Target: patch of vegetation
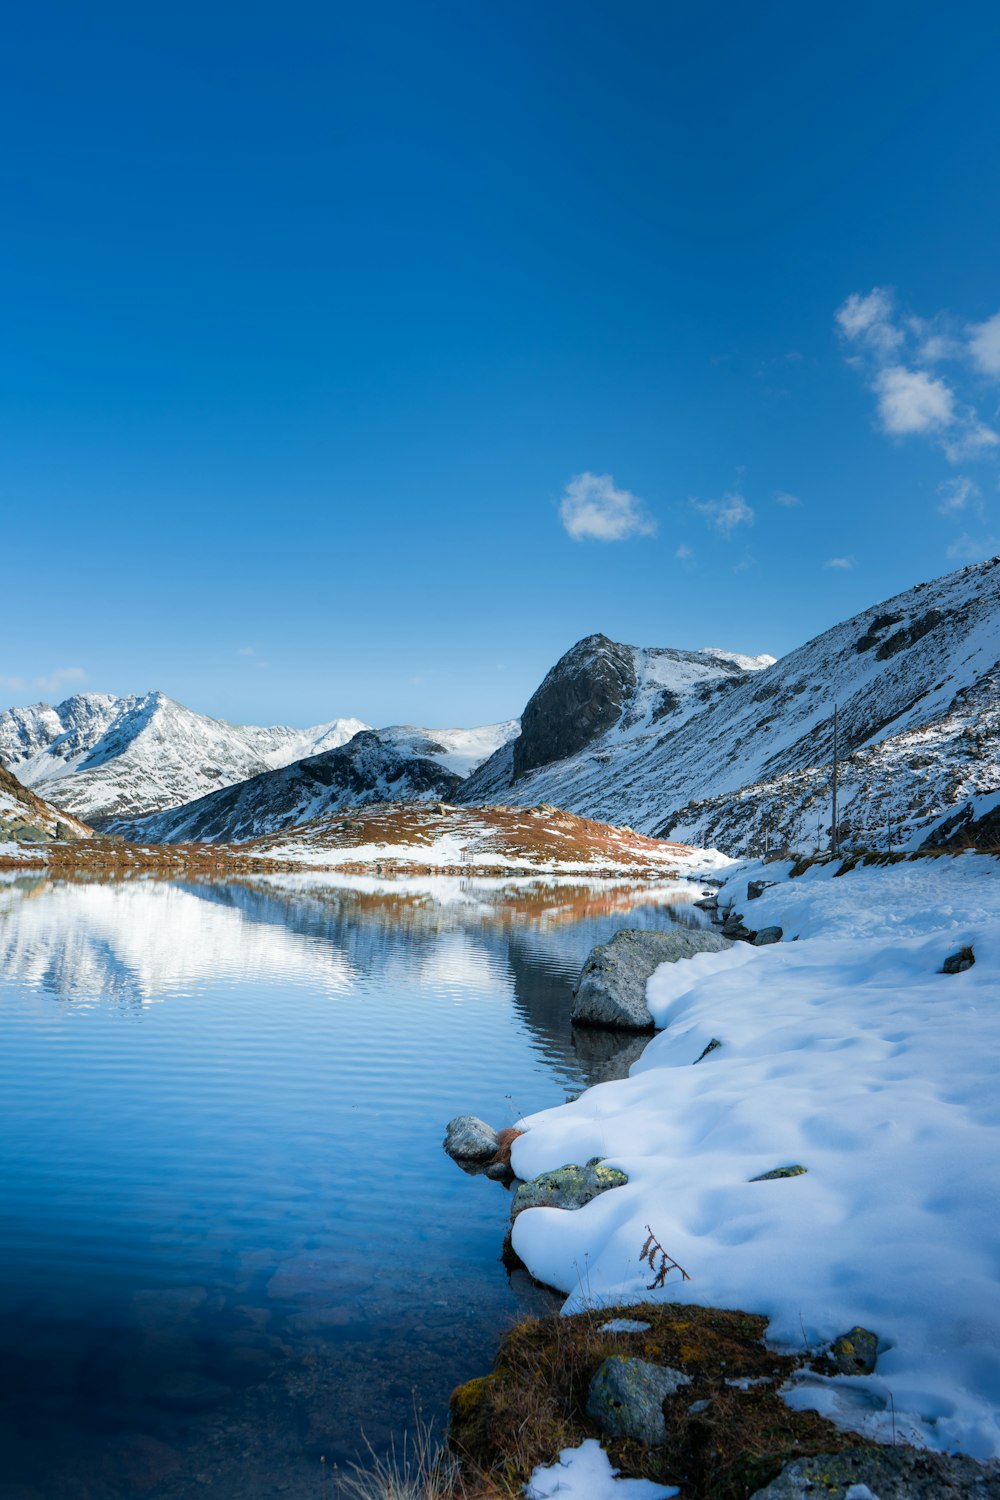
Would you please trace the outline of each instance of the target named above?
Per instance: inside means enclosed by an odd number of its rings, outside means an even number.
[[[681,1486],[686,1500],[743,1500],[775,1477],[786,1463],[798,1457],[839,1451],[858,1442],[856,1434],[845,1434],[813,1412],[793,1412],[779,1397],[780,1386],[806,1359],[777,1354],[764,1346],[766,1318],[741,1312],[676,1305],[648,1304],[523,1321],[502,1342],[493,1373],[459,1386],[452,1396],[451,1443],[464,1462],[470,1497],[518,1494],[536,1466],[552,1464],[563,1447],[575,1447],[587,1437],[599,1436],[613,1463],[623,1474]],[[684,1371],[692,1383],[666,1402],[666,1443],[647,1449],[634,1440],[603,1436],[585,1413],[590,1383],[602,1360],[613,1355],[636,1357]],[[624,1334],[602,1331],[602,1326],[619,1315],[649,1323],[649,1331]]]

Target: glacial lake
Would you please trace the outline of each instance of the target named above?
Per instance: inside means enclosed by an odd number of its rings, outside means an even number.
[[[488,1370],[501,1332],[520,1316],[557,1306],[559,1300],[499,1260],[510,1201],[504,1186],[463,1172],[441,1150],[444,1123],[456,1113],[474,1112],[499,1127],[625,1071],[636,1047],[569,1026],[570,992],[589,949],[622,926],[702,925],[697,886],[439,879],[383,881],[303,875],[213,885],[139,880],[109,885],[8,877],[0,887],[0,1500],[102,1500],[333,1495],[335,1469],[399,1439],[415,1412],[441,1423],[454,1385]]]

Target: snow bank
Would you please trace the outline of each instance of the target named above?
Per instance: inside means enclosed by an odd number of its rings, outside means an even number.
[[[1000,1454],[1000,1094],[1000,863],[967,855],[857,871],[835,879],[831,865],[788,881],[788,866],[742,865],[722,890],[753,927],[780,924],[791,941],[663,966],[649,981],[649,1003],[663,1032],[653,1039],[627,1079],[594,1087],[574,1102],[533,1116],[513,1149],[513,1168],[523,1177],[599,1154],[627,1173],[630,1182],[573,1213],[541,1208],[522,1212],[513,1228],[513,1246],[536,1276],[570,1294],[565,1308],[660,1298],[762,1312],[770,1318],[770,1337],[787,1348],[828,1340],[859,1323],[879,1334],[881,1352],[874,1377],[802,1378],[786,1397],[792,1405],[813,1407],[874,1439],[902,1438],[979,1457]],[[650,1294],[648,1269],[638,1263],[647,1225],[693,1279]],[[975,949],[975,967],[955,976],[940,973],[945,957],[968,944]],[[781,882],[748,905],[745,882],[755,877]],[[774,1168],[802,1164],[806,1174],[768,1181],[749,1180]],[[695,1065],[712,1039],[722,1042]]]
[[[644,1479],[617,1479],[618,1470],[613,1468],[607,1455],[595,1439],[587,1439],[578,1448],[562,1450],[557,1464],[536,1468],[525,1490],[526,1500],[547,1500],[558,1495],[563,1500],[670,1500],[681,1493],[675,1486],[663,1486]]]

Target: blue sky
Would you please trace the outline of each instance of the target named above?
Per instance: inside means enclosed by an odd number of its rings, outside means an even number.
[[[780,653],[879,597],[1000,549],[1000,91],[1000,8],[993,4],[683,4],[543,0],[480,3],[61,5],[41,0],[8,16],[1,62],[0,400],[4,629],[0,651],[0,701],[21,703],[82,690],[165,691],[202,711],[242,721],[311,723],[350,713],[374,722],[471,723],[513,716],[559,653],[591,630],[636,643]]]

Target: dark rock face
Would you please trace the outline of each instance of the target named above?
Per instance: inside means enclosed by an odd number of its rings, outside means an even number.
[[[528,702],[522,717],[521,732],[513,747],[513,772],[515,780],[532,770],[576,753],[617,723],[637,684],[635,662],[631,650],[600,634],[582,639],[556,663]]]
[[[887,639],[878,649],[875,654],[877,660],[885,660],[910,647],[943,622],[945,616],[940,609],[932,609],[925,614]]]
[[[881,1500],[1000,1500],[1000,1463],[995,1459],[983,1465],[963,1454],[950,1455],[902,1445],[849,1449],[834,1455],[822,1455],[797,1460],[786,1467],[778,1478],[752,1496],[750,1500],[812,1500],[821,1494],[825,1500],[846,1500],[846,1496],[872,1495]]]

